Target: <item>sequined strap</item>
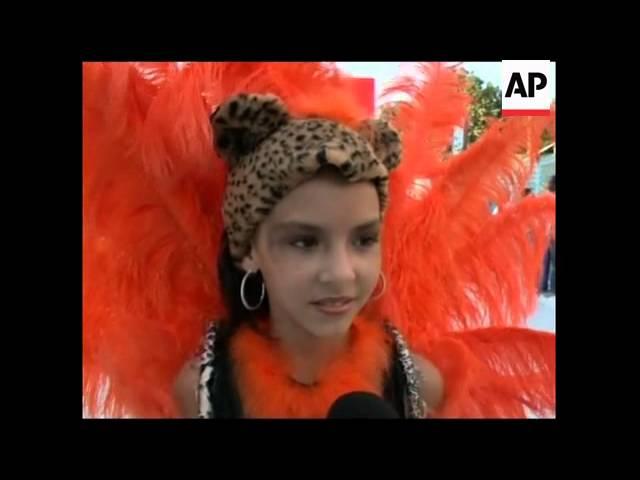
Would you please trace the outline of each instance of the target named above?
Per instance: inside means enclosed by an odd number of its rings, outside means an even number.
[[[198,406],[199,418],[214,418],[213,403],[210,387],[210,382],[214,374],[215,348],[215,344],[217,329],[215,324],[211,324],[206,334],[202,352],[200,356],[200,373],[198,387]]]
[[[390,323],[386,322],[385,326],[387,330],[391,335],[395,344],[397,355],[397,361],[399,361],[406,379],[407,409],[407,418],[417,418],[421,419],[425,418],[427,411],[426,403],[421,396],[419,386],[422,380],[419,372],[414,363],[409,349],[404,338],[398,329]]]

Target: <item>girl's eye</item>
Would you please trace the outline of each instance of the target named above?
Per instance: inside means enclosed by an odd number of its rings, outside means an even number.
[[[378,243],[379,239],[378,235],[368,235],[360,238],[357,242],[358,247],[366,248],[374,245]]]
[[[317,245],[317,240],[313,237],[301,237],[297,238],[290,242],[291,246],[304,250],[309,250]]]

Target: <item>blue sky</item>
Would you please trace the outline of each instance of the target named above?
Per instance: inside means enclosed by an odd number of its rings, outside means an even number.
[[[400,75],[411,74],[413,64],[408,62],[337,62],[338,67],[350,75],[372,77],[376,79],[376,97],[380,94],[391,80]],[[499,86],[501,79],[501,62],[464,62],[463,67],[486,82]],[[552,93],[552,98],[555,98],[555,63],[552,63],[552,67],[549,82]]]

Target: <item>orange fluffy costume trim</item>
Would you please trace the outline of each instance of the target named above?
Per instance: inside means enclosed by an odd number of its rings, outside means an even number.
[[[310,386],[300,385],[291,380],[290,374],[291,370],[290,364],[277,342],[249,327],[244,327],[233,336],[231,343],[231,355],[233,360],[235,379],[241,396],[245,415],[250,418],[325,418],[333,402],[341,395],[356,391],[366,391],[382,396],[384,374],[388,370],[390,359],[390,341],[384,330],[384,325],[358,316],[352,326],[347,351],[338,357],[321,372],[315,385]]]

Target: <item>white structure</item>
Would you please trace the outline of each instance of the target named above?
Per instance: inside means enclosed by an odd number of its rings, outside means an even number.
[[[534,194],[542,192],[546,190],[549,180],[556,172],[555,142],[543,148],[540,152],[540,158],[537,166],[529,182],[529,186]]]

